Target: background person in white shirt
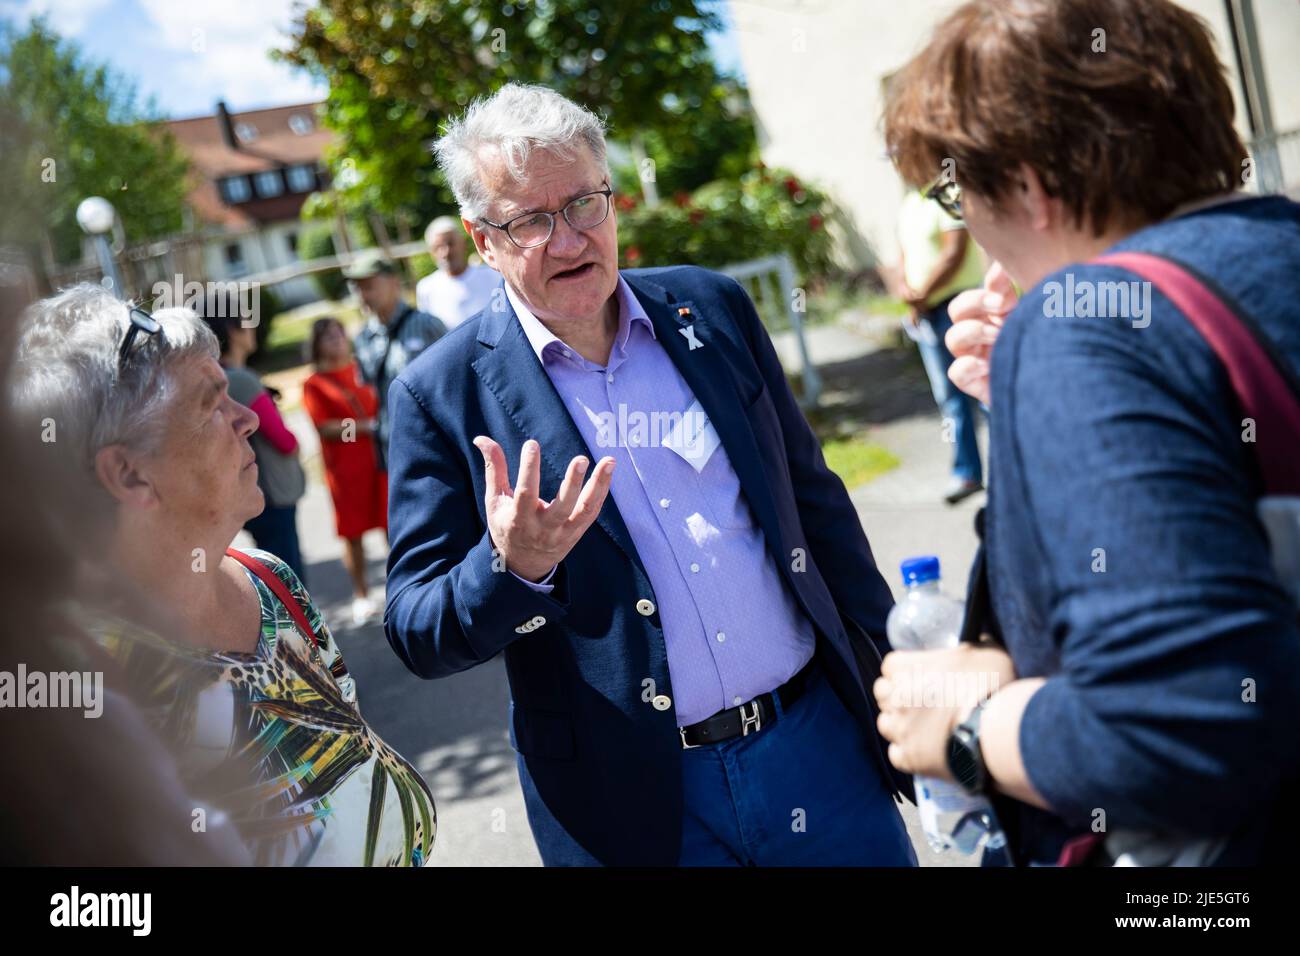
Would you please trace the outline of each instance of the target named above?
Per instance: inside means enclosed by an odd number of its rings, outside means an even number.
[[[444,216],[431,221],[425,232],[425,241],[437,266],[436,271],[420,280],[416,288],[417,308],[439,317],[450,330],[488,306],[494,289],[500,284],[500,275],[490,267],[468,264],[466,238],[462,224],[454,217]]]

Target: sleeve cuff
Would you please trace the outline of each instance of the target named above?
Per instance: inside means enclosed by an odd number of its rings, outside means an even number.
[[[559,567],[558,563],[541,581],[535,582],[525,579],[511,571],[511,575],[531,589],[540,593],[548,594],[553,591],[555,586],[552,582],[555,575]]]

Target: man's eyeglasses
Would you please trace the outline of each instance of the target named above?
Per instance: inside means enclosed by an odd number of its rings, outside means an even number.
[[[952,177],[950,172],[945,171],[934,181],[922,190],[923,197],[936,201],[945,212],[954,219],[961,220],[962,216],[961,202],[962,198],[962,189]]]
[[[149,336],[161,333],[162,329],[161,323],[142,309],[134,306],[129,309],[129,324],[119,348],[118,361],[119,372],[125,368],[128,359],[133,345],[138,335],[142,334]]]
[[[606,188],[580,196],[572,200],[561,209],[549,212],[538,211],[522,214],[503,223],[495,223],[485,218],[481,220],[484,224],[504,231],[509,239],[519,248],[530,248],[542,245],[551,239],[557,215],[562,215],[571,227],[578,230],[588,230],[600,225],[608,218],[612,189]]]

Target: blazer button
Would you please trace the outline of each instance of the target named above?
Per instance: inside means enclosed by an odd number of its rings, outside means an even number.
[[[656,609],[654,603],[644,598],[637,601],[635,606],[638,613],[644,616],[648,617],[655,613]]]
[[[662,711],[666,710],[671,706],[672,702],[670,698],[664,695],[657,695],[652,700],[652,704],[657,710]]]

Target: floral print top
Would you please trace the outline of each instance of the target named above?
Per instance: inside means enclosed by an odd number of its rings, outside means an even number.
[[[305,614],[317,642],[313,647],[269,588],[245,568],[261,604],[261,633],[254,653],[218,652],[178,645],[114,618],[92,615],[84,623],[121,666],[131,692],[176,755],[186,781],[211,779],[234,764],[255,777],[251,789],[216,802],[237,808],[235,822],[259,865],[419,866],[427,862],[436,834],[436,812],[431,792],[415,768],[374,734],[360,714],[355,686],[329,628],[290,567],[265,551],[248,550],[284,583]]]

